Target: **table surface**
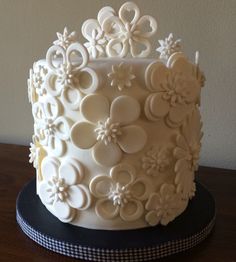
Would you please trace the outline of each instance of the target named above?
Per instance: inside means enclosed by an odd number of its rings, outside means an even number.
[[[15,204],[18,192],[20,191],[24,184],[28,182],[35,174],[34,168],[28,162],[29,149],[25,146],[0,144],[0,237],[0,261],[6,262],[13,261],[21,262],[22,261],[65,262],[73,261],[73,259],[48,251],[31,240],[23,233],[17,224],[15,218]],[[236,170],[230,170],[206,167],[200,167],[197,176],[198,181],[205,185],[215,198],[217,213],[216,225],[211,235],[198,246],[186,252],[158,260],[162,262],[175,261],[175,262],[198,261],[202,262],[207,261],[217,262],[221,261],[228,262],[236,262]]]

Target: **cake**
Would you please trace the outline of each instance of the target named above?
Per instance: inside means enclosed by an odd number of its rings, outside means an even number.
[[[116,230],[141,228],[159,225],[166,226],[184,211],[195,194],[194,172],[197,170],[202,136],[202,124],[199,110],[201,89],[204,84],[205,77],[199,67],[199,52],[195,52],[195,61],[191,62],[182,51],[181,40],[175,40],[172,33],[166,39],[157,41],[160,45],[156,50],[156,58],[147,58],[152,51],[150,39],[157,32],[157,21],[149,15],[142,15],[137,5],[131,1],[123,4],[117,13],[112,7],[105,7],[100,10],[96,19],[89,19],[82,24],[82,34],[86,40],[83,44],[78,40],[75,32],[69,32],[66,27],[62,33],[57,33],[58,38],[48,50],[45,59],[34,62],[28,81],[28,93],[34,121],[34,132],[30,146],[30,161],[36,169],[36,187],[38,196],[45,207],[56,217],[63,222],[90,229]]]

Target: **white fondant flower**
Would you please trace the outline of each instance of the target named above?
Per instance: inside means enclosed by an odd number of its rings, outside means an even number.
[[[90,183],[90,191],[95,197],[99,199],[95,204],[95,210],[97,215],[104,219],[112,219],[118,216],[125,221],[133,221],[138,219],[142,216],[144,209],[142,201],[147,199],[150,191],[150,184],[146,178],[136,178],[135,170],[132,166],[128,164],[123,163],[113,167],[110,171],[110,176],[105,175],[101,175],[94,177]]]
[[[181,213],[184,211],[187,206],[187,201],[182,200],[181,195],[181,194],[176,194],[174,185],[168,184],[163,184],[160,189],[159,193],[152,193],[149,198],[147,202],[145,207],[149,212],[147,213],[145,218],[149,225],[154,226],[158,224],[165,225],[166,225],[170,222]]]
[[[155,62],[149,65],[146,71],[145,76],[147,88],[152,92],[147,98],[145,102],[145,113],[148,119],[155,121],[165,118],[166,123],[171,127],[178,127],[183,123],[187,115],[190,114],[199,100],[201,87],[197,77],[196,76],[196,66],[191,63],[180,53],[175,53],[168,60],[167,67],[163,64],[159,62]]]
[[[89,19],[84,22],[82,26],[82,31],[81,29],[83,36],[89,41],[83,44],[87,49],[91,57],[94,58],[105,56],[105,49],[107,42],[107,38],[102,29],[101,26],[103,24],[104,20],[110,17],[115,15],[115,11],[110,7],[108,7],[108,6],[101,9],[98,14],[97,19]]]
[[[81,112],[86,120],[90,122],[78,122],[72,127],[71,134],[71,141],[79,148],[84,149],[93,148],[93,156],[96,162],[104,166],[112,166],[118,163],[122,157],[122,151],[129,154],[138,152],[143,148],[146,143],[147,138],[146,133],[141,127],[132,123],[140,117],[140,106],[137,100],[128,96],[120,96],[113,100],[110,107],[107,97],[97,94],[93,94],[85,97],[81,102]]]
[[[150,53],[151,49],[151,45],[149,41],[149,38],[154,35],[157,29],[157,25],[156,21],[153,17],[146,15],[140,17],[140,11],[138,7],[135,3],[131,2],[125,2],[121,7],[119,11],[119,16],[111,16],[103,21],[102,28],[109,40],[106,49],[107,55],[111,57],[125,57],[130,51],[131,57],[146,57]],[[145,27],[148,23],[149,29],[145,31]]]
[[[146,171],[147,175],[156,176],[157,176],[161,173],[162,173],[167,169],[170,164],[170,159],[168,150],[165,148],[154,148],[154,147],[150,149],[142,159],[142,168]]]
[[[29,163],[33,163],[33,167],[37,169],[39,165],[37,164],[39,164],[40,152],[40,148],[41,147],[37,146],[37,138],[34,134],[32,137],[32,142],[30,143],[30,147],[29,151],[30,149],[29,159]]]
[[[34,103],[32,109],[33,116],[35,121],[34,130],[35,130],[35,134],[39,139],[40,143],[45,146],[48,146],[49,152],[57,156],[62,156],[65,152],[66,148],[65,140],[69,139],[70,131],[70,122],[66,117],[60,116],[62,112],[59,102],[56,98],[50,97],[46,97],[44,103],[38,102]]]
[[[200,153],[202,133],[201,130],[202,123],[201,125],[200,115],[197,109],[195,109],[192,114],[188,117],[181,130],[183,135],[178,135],[176,139],[176,146],[174,150],[174,155],[177,160],[175,166],[176,177],[175,178],[175,183],[177,186],[177,192],[181,192],[185,199],[193,197],[195,193],[194,172],[198,167],[199,153]]]
[[[47,89],[50,94],[54,96],[61,95],[61,98],[64,105],[73,110],[78,109],[81,101],[82,94],[86,94],[95,92],[98,87],[98,78],[96,73],[92,68],[87,67],[88,61],[88,55],[87,51],[85,47],[79,43],[70,44],[66,50],[59,46],[54,46],[50,47],[47,53],[46,58],[47,65],[50,70],[46,80],[47,82]]]
[[[41,167],[42,171],[43,181],[39,185],[39,195],[43,203],[51,207],[50,209],[61,221],[66,222],[70,222],[74,218],[76,209],[81,210],[87,209],[91,203],[91,197],[88,188],[81,183],[83,176],[83,172],[81,164],[77,160],[73,159],[68,159],[61,163],[55,158],[46,157],[43,161]]]
[[[30,103],[34,103],[38,100],[38,96],[42,96],[46,94],[45,83],[45,78],[48,72],[48,71],[45,66],[42,65],[38,63],[34,63],[32,69],[30,69],[28,83],[28,95],[29,101]]]
[[[59,38],[52,43],[55,45],[57,45],[63,47],[65,49],[67,49],[68,48],[70,44],[75,43],[77,39],[76,38],[76,32],[74,31],[70,33],[68,31],[67,27],[65,27],[63,33],[61,33],[57,32],[57,37]]]
[[[160,59],[163,59],[167,61],[170,56],[174,53],[176,52],[180,52],[181,50],[181,44],[180,46],[181,41],[180,39],[176,40],[175,41],[172,33],[170,33],[168,37],[164,40],[160,40],[158,41],[160,45],[161,46],[156,49],[160,54]]]
[[[132,81],[135,77],[135,76],[132,71],[132,66],[126,65],[125,66],[123,62],[117,65],[112,65],[112,72],[108,74],[108,76],[111,80],[111,86],[117,87],[121,92],[125,87],[130,87],[132,83]]]

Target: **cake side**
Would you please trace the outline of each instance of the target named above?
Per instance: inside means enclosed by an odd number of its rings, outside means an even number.
[[[62,34],[58,34],[58,39],[48,51],[45,60],[37,61],[30,72],[28,84],[28,93],[34,119],[34,133],[30,159],[37,171],[37,192],[41,200],[48,210],[62,221],[89,228],[110,230],[140,228],[159,224],[166,225],[185,210],[195,191],[194,172],[197,168],[202,136],[199,108],[201,87],[204,83],[204,75],[199,69],[197,52],[195,63],[191,63],[181,51],[179,41],[174,41],[171,34],[166,40],[160,41],[160,46],[157,51],[161,53],[158,59],[139,58],[149,53],[148,37],[156,30],[156,24],[151,16],[145,16],[151,24],[151,33],[135,39],[141,41],[147,48],[147,52],[139,52],[132,45],[132,41],[125,41],[125,37],[132,38],[133,30],[127,35],[128,26],[112,35],[110,25],[115,21],[122,28],[121,22],[126,25],[123,15],[124,10],[134,9],[136,15],[132,27],[139,29],[144,18],[140,17],[136,4],[126,3],[121,8],[118,16],[107,7],[99,12],[98,20],[88,20],[83,25],[82,32],[89,40],[84,46],[75,40],[75,33],[69,33],[66,28]],[[105,31],[111,37],[103,41]],[[134,58],[125,58],[129,51]],[[116,42],[118,34],[123,42]],[[111,58],[99,58],[107,54]]]

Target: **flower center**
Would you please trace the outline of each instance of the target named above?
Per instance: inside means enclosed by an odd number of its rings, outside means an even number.
[[[112,200],[114,206],[122,206],[126,204],[131,197],[130,191],[127,186],[123,186],[118,183],[116,183],[116,187],[112,189],[110,195],[107,197]]]
[[[54,200],[55,202],[59,200],[62,201],[63,201],[67,198],[68,194],[67,190],[68,188],[68,187],[65,182],[64,179],[59,178],[55,176],[52,179],[51,192],[52,192],[51,197],[54,197]]]
[[[117,143],[117,137],[121,135],[122,134],[121,130],[120,123],[113,123],[111,119],[109,117],[104,123],[100,121],[99,120],[98,125],[95,131],[97,134],[97,141],[102,140],[105,144],[106,145],[112,142],[115,143]]]
[[[182,75],[177,73],[178,74],[171,74],[168,78],[168,80],[166,86],[164,87],[165,91],[163,95],[163,99],[169,101],[172,106],[176,106],[178,104],[183,104],[187,101],[186,100],[188,93],[185,91],[188,89],[186,85],[186,82],[183,76]]]
[[[73,83],[73,74],[72,69],[70,64],[61,64],[58,69],[57,72],[58,77],[58,81],[63,85],[65,86],[70,85]]]
[[[55,127],[52,119],[45,119],[45,124],[44,128],[45,132],[49,135],[53,135],[55,130]]]

